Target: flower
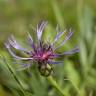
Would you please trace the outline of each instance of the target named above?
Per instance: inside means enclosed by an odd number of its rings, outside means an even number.
[[[17,42],[12,34],[10,38],[9,38],[7,43],[5,43],[5,45],[9,52],[15,59],[29,61],[27,60],[31,61],[30,60],[37,62],[39,70],[40,71],[42,75],[49,76],[52,71],[52,67],[50,65],[63,63],[60,61],[54,61],[54,59],[59,57],[63,55],[69,55],[73,54],[77,52],[79,52],[79,48],[77,47],[75,47],[75,48],[71,50],[66,52],[62,52],[61,54],[56,53],[56,50],[61,47],[69,40],[73,33],[70,29],[70,31],[65,37],[65,39],[60,43],[61,44],[57,46],[59,47],[54,47],[55,44],[62,35],[64,35],[65,31],[61,32],[57,30],[57,34],[54,39],[54,40],[51,44],[49,43],[44,43],[46,42],[42,41],[42,37],[43,31],[45,27],[47,24],[47,22],[43,21],[37,25],[36,31],[36,35],[38,40],[37,39],[37,43],[34,42],[30,34],[28,32],[28,42],[32,49],[31,51],[30,49],[30,51],[24,48],[18,43]],[[14,48],[18,50],[22,51],[27,54],[28,54],[28,57],[21,57],[16,55],[12,50],[12,48]],[[28,64],[24,67],[27,68],[31,66]]]

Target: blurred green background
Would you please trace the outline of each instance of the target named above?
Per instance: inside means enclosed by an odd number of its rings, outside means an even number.
[[[14,73],[13,76],[12,73],[8,68],[8,67],[1,57],[0,62],[0,96],[96,96],[96,0],[0,0],[0,56],[4,55],[8,64],[12,69]],[[30,69],[31,77],[28,70],[21,71],[17,72],[16,70],[16,66],[15,61],[10,59],[12,58],[6,49],[4,45],[4,42],[6,42],[8,37],[12,34],[15,36],[16,40],[20,42],[20,44],[27,48],[28,47],[27,42],[25,44],[27,32],[31,32],[30,33],[34,39],[36,39],[34,35],[33,29],[35,28],[39,21],[43,20],[46,20],[48,21],[48,25],[45,30],[44,37],[43,35],[45,41],[48,41],[50,37],[52,41],[56,33],[55,29],[57,24],[58,24],[63,31],[66,28],[71,28],[75,32],[74,33],[71,39],[65,44],[63,48],[59,48],[61,49],[57,51],[60,52],[66,51],[72,49],[75,45],[79,45],[80,49],[80,52],[70,56],[65,56],[59,59],[64,61],[64,64],[56,65],[52,66],[54,67],[54,72],[52,76],[55,79],[52,79],[53,81],[45,77],[42,77],[38,71],[34,63]],[[14,76],[14,74],[17,76],[24,90],[20,87],[18,83],[18,81]],[[57,86],[53,86],[55,81],[57,82]],[[22,90],[24,91],[25,95],[23,93],[22,95]],[[65,93],[63,94],[60,93]]]

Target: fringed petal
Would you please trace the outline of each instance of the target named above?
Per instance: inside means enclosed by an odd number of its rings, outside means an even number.
[[[9,44],[5,43],[5,45],[9,52],[15,59],[22,60],[32,60],[34,58],[26,58],[20,57],[13,53],[13,51],[11,49]]]
[[[57,30],[57,35],[56,35],[54,40],[52,44],[52,45],[57,41],[59,40],[57,39],[61,39],[60,38],[66,31],[65,29],[62,33],[60,30],[58,26],[57,25],[56,32]]]
[[[31,36],[29,32],[28,35],[28,42],[33,49],[35,49],[35,45]]]
[[[65,52],[64,52],[61,54],[57,54],[57,56],[62,55],[70,55],[75,53],[80,52],[80,51],[79,47],[75,47],[75,48],[69,51]]]
[[[37,33],[37,37],[39,41],[40,40],[42,35],[42,33],[47,23],[48,22],[42,21],[41,23],[37,25],[37,31],[36,29]]]
[[[11,46],[18,50],[26,51],[28,51],[24,48],[19,44],[18,44],[13,35],[10,36],[12,37],[8,39],[9,42]]]
[[[55,50],[59,48],[65,44],[70,38],[72,35],[73,33],[70,29],[70,31],[66,36],[65,38],[58,47],[55,48]]]
[[[60,61],[49,61],[48,59],[48,64],[62,64],[64,62]]]
[[[16,71],[21,71],[26,69],[30,67],[32,65],[30,64],[20,64],[20,66],[17,70],[16,68]]]
[[[29,32],[28,33],[28,37],[27,35],[28,39],[28,43],[32,46],[33,44],[33,40]]]
[[[70,55],[75,53],[80,52],[80,51],[79,47],[77,47],[69,51],[63,53],[66,55]]]

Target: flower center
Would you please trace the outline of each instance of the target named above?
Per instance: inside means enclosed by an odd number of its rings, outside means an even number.
[[[33,56],[32,57],[38,62],[42,62],[40,63],[47,62],[48,59],[52,59],[53,51],[52,47],[50,45],[46,44],[42,44],[38,46],[37,45],[36,51],[35,51]]]
[[[52,52],[48,51],[49,52],[45,52],[42,56],[41,59],[44,60],[49,59],[52,54]]]

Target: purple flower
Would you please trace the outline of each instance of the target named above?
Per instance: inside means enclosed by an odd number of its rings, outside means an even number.
[[[12,34],[10,38],[9,38],[7,43],[5,43],[5,45],[9,52],[15,59],[29,61],[27,60],[31,61],[30,60],[37,62],[39,70],[43,76],[44,75],[47,76],[50,75],[51,70],[52,72],[52,67],[49,66],[53,64],[59,64],[64,62],[58,61],[54,61],[54,59],[59,57],[63,55],[69,55],[73,54],[77,52],[79,52],[79,48],[77,47],[75,47],[75,48],[71,50],[66,52],[62,52],[61,54],[56,53],[56,50],[61,47],[69,40],[73,33],[70,29],[70,31],[65,37],[65,38],[60,44],[59,46],[58,44],[58,47],[53,46],[55,45],[55,44],[66,31],[66,30],[62,32],[59,31],[57,27],[57,34],[54,39],[54,40],[51,44],[47,43],[46,44],[43,40],[42,42],[42,37],[43,31],[45,27],[47,24],[47,22],[43,22],[45,21],[41,22],[41,23],[37,25],[36,32],[37,36],[36,34],[38,41],[37,39],[37,43],[33,42],[33,40],[29,33],[28,34],[28,40],[30,47],[31,45],[32,50],[29,51],[28,49],[24,48],[18,43],[17,42]],[[27,56],[29,57],[21,57],[16,55],[12,50],[12,48],[14,48],[23,52],[29,55]],[[27,65],[23,67],[27,68],[29,67],[29,64],[25,64]],[[46,72],[46,75],[45,74]]]

